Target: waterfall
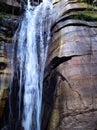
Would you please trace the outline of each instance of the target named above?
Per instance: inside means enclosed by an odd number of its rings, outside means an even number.
[[[16,56],[18,67],[16,68],[19,68],[19,90],[18,94],[19,104],[19,108],[18,106],[19,112],[18,117],[19,119],[22,115],[22,125],[24,129],[25,130],[40,130],[41,118],[42,92],[43,80],[44,70],[46,58],[47,51],[49,39],[50,39],[50,27],[51,25],[50,18],[49,18],[52,6],[52,4],[48,1],[47,0],[42,2],[41,4],[36,7],[32,7],[30,3],[30,0],[28,0],[28,2],[26,10],[22,21],[18,28],[14,37],[15,41],[14,40],[14,45],[16,42],[16,47],[14,51],[16,51]],[[21,107],[23,107],[22,109],[21,111]],[[22,97],[23,95],[23,99]]]

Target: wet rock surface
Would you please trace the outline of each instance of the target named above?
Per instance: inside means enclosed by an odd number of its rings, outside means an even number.
[[[7,1],[0,1],[0,130],[3,129],[1,130],[9,129],[7,125],[8,124],[9,114],[9,107],[8,96],[9,88],[8,90],[10,83],[11,67],[10,65],[12,56],[13,55],[12,51],[13,45],[12,47],[13,36],[16,29],[18,25],[19,21],[19,18],[16,13],[15,15],[11,12],[13,8],[15,9],[16,8],[18,9],[18,7],[14,7],[13,6],[7,3],[5,2]],[[14,96],[13,99],[15,99]],[[19,14],[19,11],[18,12]]]

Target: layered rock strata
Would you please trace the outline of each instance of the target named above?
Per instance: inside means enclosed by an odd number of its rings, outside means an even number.
[[[42,130],[96,130],[97,128],[97,55],[97,22],[90,22],[82,20],[77,20],[71,19],[67,17],[67,13],[70,12],[79,10],[86,9],[81,7],[79,3],[74,3],[76,2],[72,1],[66,3],[66,1],[61,1],[53,5],[56,11],[56,14],[61,14],[56,16],[57,19],[53,22],[55,23],[53,27],[52,28],[52,37],[50,42],[49,47],[46,65],[44,81],[43,98],[43,117]],[[78,7],[77,10],[75,10],[75,7]],[[57,6],[58,8],[60,11],[57,10]],[[55,13],[52,14],[55,15]]]
[[[15,31],[17,27],[18,21],[17,23],[18,19],[17,21],[17,16],[16,16],[12,14],[11,13],[8,7],[9,7],[9,5],[7,3],[3,3],[6,1],[0,1],[0,125],[0,129],[4,127],[4,129],[6,125],[9,117],[8,118],[9,113],[8,96],[9,89],[8,89],[10,84],[11,68],[10,63],[11,65],[11,60],[13,53],[12,54],[12,49],[13,45],[12,44],[13,38],[12,38]],[[7,5],[8,6],[4,6],[4,8],[1,6],[1,2],[3,5]],[[5,10],[5,7],[8,12],[3,12],[4,9]],[[12,7],[10,6],[11,11],[12,9]],[[3,9],[2,11],[1,8]]]

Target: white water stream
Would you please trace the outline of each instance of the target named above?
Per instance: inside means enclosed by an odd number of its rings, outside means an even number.
[[[19,63],[20,78],[19,83],[19,95],[18,93],[19,99],[19,118],[21,114],[22,116],[22,125],[24,129],[25,130],[40,130],[41,119],[41,115],[42,95],[43,79],[45,63],[48,45],[48,44],[50,37],[50,29],[51,23],[49,18],[52,6],[52,4],[48,1],[47,0],[42,2],[39,6],[35,7],[32,7],[30,3],[30,0],[28,0],[28,2],[24,17],[19,28],[18,29],[16,34],[19,34],[14,36],[17,38],[18,36],[17,45],[17,59]],[[24,90],[23,99],[23,112],[21,112],[21,107],[22,97],[21,99],[22,93],[22,89]]]

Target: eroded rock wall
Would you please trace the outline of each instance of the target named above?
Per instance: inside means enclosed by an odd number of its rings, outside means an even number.
[[[77,2],[73,1],[65,1],[63,0],[53,5],[57,13],[52,15],[57,15],[56,16],[55,25],[53,26],[52,31],[52,36],[51,41],[49,45],[49,47],[46,65],[44,81],[43,98],[43,112],[44,110],[43,117],[42,130],[96,130],[97,128],[97,22],[90,22],[83,20],[78,20],[67,18],[67,13],[70,12],[84,9]],[[59,10],[56,9],[58,8]]]
[[[12,43],[13,39],[14,41],[13,36],[18,24],[18,20],[19,18],[18,16],[13,14],[12,11],[14,7],[13,5],[9,5],[8,1],[0,1],[0,130],[3,128],[6,128],[8,123],[9,115],[9,107],[8,94],[10,90],[9,89],[11,74],[12,73],[11,66],[11,61],[13,53],[12,51],[13,47]],[[13,98],[14,100],[14,97]]]

